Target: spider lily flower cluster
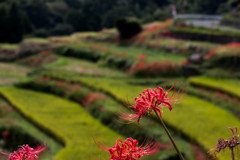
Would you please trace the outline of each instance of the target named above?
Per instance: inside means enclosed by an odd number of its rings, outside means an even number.
[[[161,118],[161,112],[163,108],[168,107],[171,112],[172,108],[173,103],[174,104],[179,103],[179,101],[184,95],[186,91],[187,90],[184,91],[181,87],[176,93],[176,81],[173,86],[171,88],[164,92],[165,88],[158,87],[154,89],[149,88],[143,91],[142,94],[139,94],[139,97],[135,98],[135,105],[129,105],[128,108],[134,113],[132,114],[122,112],[118,115],[121,119],[130,121],[131,122],[137,121],[138,125],[142,116],[144,116],[149,115],[154,109],[158,113]],[[172,94],[168,93],[173,89]]]
[[[142,116],[149,115],[153,111],[156,113],[164,129],[168,135],[176,150],[181,160],[184,159],[169,132],[161,119],[161,113],[163,108],[168,107],[171,112],[172,108],[172,105],[178,103],[180,99],[184,96],[185,92],[181,87],[176,93],[176,81],[173,86],[165,92],[165,88],[158,87],[154,89],[149,88],[145,90],[139,95],[140,97],[135,98],[135,105],[128,106],[133,113],[131,114],[122,112],[118,115],[121,119],[128,120],[131,122],[137,121],[138,125]],[[96,143],[99,148],[105,151],[107,151],[111,154],[111,158],[108,160],[136,160],[140,158],[145,155],[150,155],[154,153],[159,149],[158,145],[151,142],[145,146],[136,147],[138,144],[137,140],[133,140],[132,138],[127,138],[127,140],[123,142],[118,139],[115,146],[111,148],[106,147],[103,143],[98,142]],[[172,93],[170,95],[169,92],[173,89]]]
[[[225,149],[229,148],[232,152],[232,156],[233,156],[232,158],[234,159],[234,149],[238,149],[237,148],[240,143],[239,138],[239,134],[237,134],[237,127],[228,127],[232,132],[233,134],[234,135],[225,139],[221,138],[218,139],[218,143],[213,146],[210,150],[209,153],[209,157],[213,156],[212,160],[213,159],[214,159],[218,157],[224,153]],[[219,153],[221,154],[217,155]],[[221,153],[219,152],[223,152]]]
[[[45,150],[45,146],[40,146],[36,148],[35,149],[30,147],[27,145],[22,145],[18,150],[13,152],[13,153],[8,154],[6,153],[0,152],[0,154],[3,154],[0,157],[0,158],[4,158],[6,160],[33,160],[38,159],[38,155],[43,151]]]
[[[111,148],[107,147],[104,143],[99,141],[95,141],[96,144],[101,150],[110,152],[111,157],[108,159],[111,160],[137,160],[146,155],[150,155],[156,153],[158,150],[160,146],[158,143],[153,143],[155,142],[151,141],[145,145],[140,145],[138,148],[138,141],[132,138],[128,138],[124,141],[117,139],[115,146],[114,146]]]

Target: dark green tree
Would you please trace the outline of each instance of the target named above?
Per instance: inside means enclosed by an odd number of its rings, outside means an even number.
[[[125,7],[121,6],[117,6],[113,8],[104,14],[102,18],[102,26],[107,28],[111,28],[115,26],[116,22],[116,20],[120,19],[122,17],[133,17],[135,14],[129,9]]]
[[[9,30],[8,26],[9,28],[8,13],[8,9],[7,5],[3,4],[1,4],[0,7],[0,42],[5,42],[9,40]]]
[[[142,29],[140,24],[137,20],[133,19],[122,18],[118,20],[117,19],[116,26],[120,35],[120,38],[124,40],[127,39],[131,38],[132,37],[140,32],[141,32]]]
[[[81,7],[82,4],[81,3],[79,0],[65,0],[65,1],[69,7],[77,9]]]
[[[13,1],[10,8],[9,13],[9,42],[14,43],[21,41],[23,37],[24,31],[24,23],[23,14],[20,9],[19,6],[16,1]]]
[[[37,28],[47,28],[55,25],[51,18],[53,17],[53,15],[50,11],[48,7],[44,1],[42,0],[29,0],[27,4],[24,7],[24,9],[29,18],[33,25]]]
[[[80,31],[81,28],[84,28],[85,22],[85,20],[88,20],[86,19],[84,19],[83,16],[80,11],[71,10],[73,11],[69,11],[66,16],[66,23],[72,26],[74,31]]]

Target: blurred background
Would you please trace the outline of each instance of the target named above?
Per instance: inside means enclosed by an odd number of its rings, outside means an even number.
[[[218,139],[232,136],[227,127],[240,127],[240,120],[240,4],[239,0],[119,0],[0,0],[0,150],[9,153],[17,149],[19,145],[28,144],[32,147],[45,144],[48,148],[39,159],[46,160],[63,160],[108,159],[109,155],[95,145],[94,140],[100,140],[111,148],[118,138],[132,137],[142,143],[147,139],[153,139],[161,144],[160,151],[155,155],[142,158],[152,160],[172,160],[179,159],[167,136],[155,116],[150,115],[140,121],[140,126],[136,123],[119,122],[118,115],[120,111],[130,112],[127,107],[129,103],[134,104],[134,99],[145,89],[149,88],[164,87],[169,88],[176,82],[175,91],[187,91],[180,103],[173,106],[173,110],[163,109],[162,114],[164,120],[186,160],[203,160],[208,159],[208,152]],[[227,160],[231,159],[228,150],[217,159]]]

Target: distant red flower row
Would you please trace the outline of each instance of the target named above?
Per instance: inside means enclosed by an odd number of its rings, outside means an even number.
[[[173,76],[180,73],[178,73],[178,70],[181,68],[179,64],[175,64],[170,61],[152,62],[146,62],[142,61],[138,64],[134,65],[129,69],[125,72],[135,75],[138,74],[139,77],[141,73],[143,77],[144,76],[159,76],[168,75]]]
[[[240,54],[240,43],[236,42],[232,42],[234,43],[230,43],[220,47],[214,49],[209,52],[206,56],[206,58],[209,58],[216,54],[220,51],[223,50],[227,50],[225,51],[227,55],[232,54],[231,52],[237,52],[235,53],[234,54],[238,53],[236,54]]]

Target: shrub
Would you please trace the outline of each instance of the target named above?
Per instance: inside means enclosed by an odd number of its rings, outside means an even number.
[[[71,45],[67,46],[63,45],[64,46],[60,46],[55,49],[56,53],[66,56],[70,56],[79,58],[89,60],[95,62],[102,58],[104,55],[105,57],[105,53],[104,53],[100,51],[92,51],[91,49],[84,47],[83,47],[76,45]]]
[[[127,57],[123,56],[124,57],[118,56],[109,56],[104,60],[103,64],[107,66],[117,68],[123,70],[129,69],[132,66],[133,60]]]

